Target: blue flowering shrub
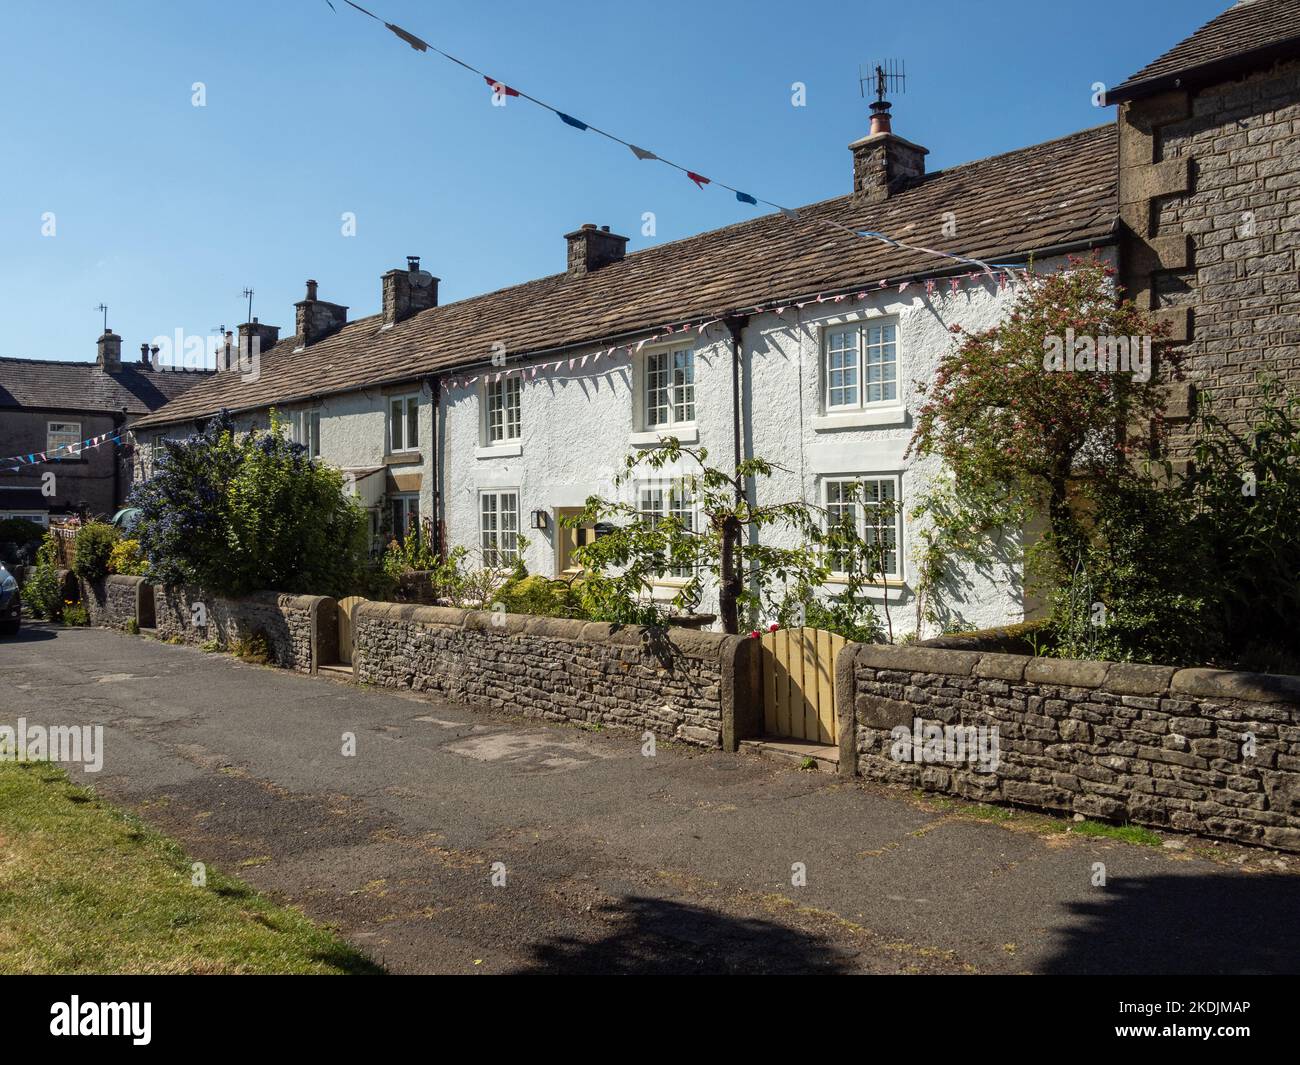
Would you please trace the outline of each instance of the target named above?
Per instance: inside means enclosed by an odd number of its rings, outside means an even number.
[[[136,534],[154,579],[166,585],[195,584],[217,594],[238,595],[260,589],[339,596],[349,594],[365,583],[369,544],[366,513],[344,494],[341,472],[311,460],[303,446],[287,439],[283,422],[272,416],[272,428],[238,436],[225,410],[199,434],[184,441],[165,441],[151,477],[134,488],[129,503],[142,511]]]

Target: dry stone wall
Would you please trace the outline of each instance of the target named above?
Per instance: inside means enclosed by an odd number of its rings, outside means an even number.
[[[735,749],[737,712],[742,716],[750,709],[757,659],[751,642],[739,637],[674,629],[663,631],[582,621],[372,602],[361,605],[356,612],[353,660],[356,679],[379,686],[430,692],[473,705],[558,721],[572,721],[643,731],[694,745]]]
[[[836,662],[842,772],[980,801],[1004,802],[1177,830],[1300,852],[1300,678],[1200,669],[1035,658],[1014,655],[900,646],[850,645]],[[996,728],[998,761],[992,772],[971,754]]]

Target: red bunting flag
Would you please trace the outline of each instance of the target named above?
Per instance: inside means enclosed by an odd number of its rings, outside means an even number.
[[[511,97],[518,97],[520,92],[496,80],[489,76],[485,75],[484,79],[491,89],[496,93]]]
[[[704,186],[711,183],[711,180],[692,171],[687,171],[688,178],[694,182],[699,188],[703,189]]]

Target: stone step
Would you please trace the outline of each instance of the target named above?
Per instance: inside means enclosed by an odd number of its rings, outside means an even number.
[[[741,748],[758,754],[763,757],[774,759],[802,767],[807,759],[812,759],[812,767],[820,771],[837,773],[839,765],[839,750],[837,745],[829,745],[786,737],[761,737],[740,741]]]

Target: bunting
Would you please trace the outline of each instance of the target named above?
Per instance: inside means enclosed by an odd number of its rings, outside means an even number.
[[[806,219],[796,210],[762,198],[701,174],[692,169],[674,162],[651,150],[640,146],[565,112],[521,90],[509,86],[469,63],[439,48],[435,45],[384,19],[351,0],[344,1],[356,11],[383,25],[397,37],[421,53],[432,52],[481,77],[495,94],[524,99],[554,114],[565,124],[580,131],[591,132],[628,148],[638,160],[658,162],[680,171],[701,190],[707,185],[715,185],[732,193],[737,201],[752,206],[761,205],[775,209],[789,221],[828,225],[859,238],[877,240],[889,246],[976,266],[986,275],[992,277],[996,269],[1015,269],[1008,266],[998,267],[974,258],[903,242],[876,231],[854,229],[833,220],[812,215]],[[338,12],[330,0],[326,0],[333,11]]]

